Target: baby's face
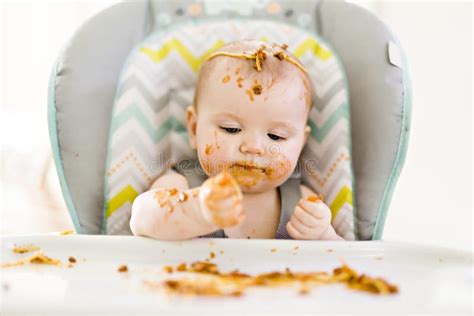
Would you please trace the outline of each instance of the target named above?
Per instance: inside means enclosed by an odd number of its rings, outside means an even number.
[[[189,107],[187,117],[191,145],[197,150],[200,163],[209,177],[224,171],[232,173],[242,188],[243,192],[253,193],[262,192],[277,187],[287,180],[295,168],[300,154],[310,130],[306,125],[309,109],[303,84],[300,78],[279,78],[269,88],[262,84],[263,90],[261,94],[250,93],[256,81],[247,74],[255,70],[243,71],[241,63],[237,63],[234,67],[226,66],[212,70],[201,86],[197,108]],[[263,73],[262,77],[257,79],[258,84],[266,79]]]

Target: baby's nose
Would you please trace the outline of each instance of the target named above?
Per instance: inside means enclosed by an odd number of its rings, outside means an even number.
[[[264,150],[262,146],[256,142],[243,142],[240,147],[240,151],[245,154],[262,155],[264,154]]]

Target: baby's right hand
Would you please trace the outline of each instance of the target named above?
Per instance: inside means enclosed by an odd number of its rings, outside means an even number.
[[[221,228],[233,226],[240,224],[245,219],[246,215],[243,209],[242,202],[243,197],[239,186],[230,173],[221,173],[216,176],[208,179],[202,184],[199,193],[199,206],[204,217],[208,222]]]

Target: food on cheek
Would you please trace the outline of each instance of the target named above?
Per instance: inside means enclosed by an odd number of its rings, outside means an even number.
[[[211,165],[210,161],[206,160],[202,160],[201,162],[200,160],[200,163],[203,169],[208,175],[212,174]]]
[[[212,153],[214,150],[213,146],[210,144],[206,144],[205,150],[205,154],[208,155],[212,154]]]
[[[285,156],[281,154],[276,157],[268,167],[265,173],[269,180],[273,181],[282,179],[290,173],[292,169],[292,165],[290,160]]]
[[[215,145],[217,149],[218,149],[222,148],[219,146],[217,135],[218,131],[216,130],[214,130]]]

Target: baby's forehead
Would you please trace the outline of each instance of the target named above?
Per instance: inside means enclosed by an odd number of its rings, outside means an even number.
[[[300,85],[302,89],[310,90],[309,82],[305,82],[303,76],[300,72],[294,65],[287,63],[282,64],[274,63],[266,63],[261,71],[257,71],[251,61],[240,58],[228,57],[218,57],[206,62],[208,63],[202,69],[203,74],[198,80],[203,82],[197,82],[197,90],[203,84],[210,84],[214,85],[228,82],[238,88],[242,88],[246,84],[252,84],[256,82],[262,87],[262,93],[264,94],[270,90],[281,89],[285,89],[292,85]]]
[[[305,91],[298,79],[288,80],[284,78],[272,82],[272,76],[265,76],[266,72],[262,72],[257,75],[253,74],[250,78],[241,72],[240,64],[238,63],[228,69],[214,70],[203,81],[199,99],[198,112],[204,110],[208,113],[214,116],[225,116],[226,113],[231,113],[239,116],[241,121],[252,120],[256,120],[268,123],[273,120],[282,121],[290,121],[297,125],[305,123],[308,107],[306,101]],[[251,90],[257,86],[259,87],[258,91]]]

